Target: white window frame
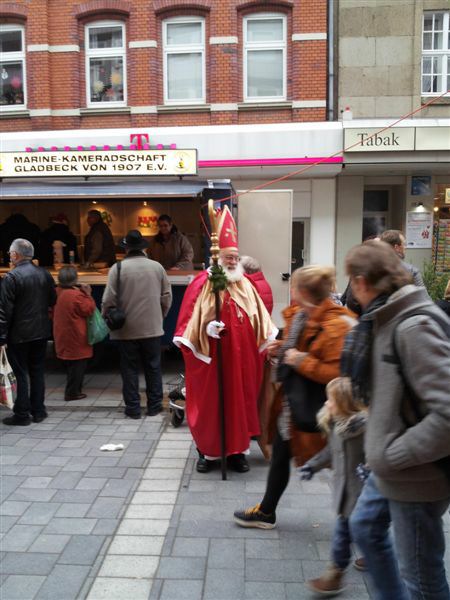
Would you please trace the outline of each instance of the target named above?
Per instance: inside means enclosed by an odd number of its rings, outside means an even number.
[[[422,49],[421,72],[421,79],[420,83],[421,93],[422,96],[439,96],[447,91],[447,86],[448,76],[450,76],[450,69],[449,65],[450,59],[450,43],[449,39],[450,27],[450,11],[427,11],[423,14],[422,25]],[[423,66],[424,58],[432,58],[435,57],[441,57],[442,61],[442,71],[439,88],[436,92],[427,92],[423,91],[423,80],[424,76],[430,75],[423,72]],[[443,30],[442,34],[443,40],[443,45],[442,49],[423,49],[425,17],[433,16],[433,27],[431,31],[432,39],[434,39],[434,15],[443,15]]]
[[[1,111],[14,111],[20,109],[26,109],[27,105],[27,89],[26,66],[25,34],[25,30],[24,26],[17,24],[0,25],[0,31],[21,31],[22,52],[12,52],[2,53],[1,58],[1,63],[13,63],[22,62],[23,84],[23,104],[4,105],[0,105]]]
[[[244,17],[243,22],[243,90],[244,102],[267,102],[282,101],[286,100],[287,91],[287,20],[286,15],[279,13],[258,13],[249,15]],[[248,51],[254,51],[257,50],[282,50],[283,58],[283,71],[282,75],[283,83],[283,88],[282,95],[278,96],[249,96],[248,91]],[[247,38],[248,27],[247,25],[249,21],[274,19],[275,18],[282,20],[283,28],[283,40],[279,41],[249,42]]]
[[[86,106],[90,108],[98,107],[107,108],[122,107],[127,105],[127,72],[126,39],[126,30],[124,21],[96,21],[88,23],[85,27],[85,68],[86,90]],[[90,92],[90,58],[122,58],[123,64],[123,83],[124,97],[123,101],[92,102]],[[89,49],[89,30],[92,28],[109,28],[111,27],[121,27],[122,31],[122,48],[111,48]]]
[[[164,105],[200,105],[206,103],[206,66],[205,31],[205,19],[200,17],[175,17],[163,21],[163,69]],[[181,54],[184,53],[188,54],[195,53],[201,53],[202,61],[202,75],[201,98],[197,99],[181,99],[171,100],[168,96],[168,70],[167,66],[168,60],[168,56],[172,54]],[[201,26],[201,40],[200,44],[179,45],[168,46],[167,41],[167,26],[174,23],[199,23]]]

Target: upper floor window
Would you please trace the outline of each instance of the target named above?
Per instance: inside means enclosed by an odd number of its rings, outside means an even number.
[[[164,72],[164,102],[167,104],[204,103],[206,99],[205,94],[205,24],[203,19],[184,17],[180,17],[164,21],[163,26]]]
[[[265,101],[284,100],[286,96],[286,17],[279,14],[258,14],[245,17],[244,22],[244,101]]]
[[[442,94],[450,89],[450,12],[444,12],[424,13],[423,22],[422,77],[422,95],[438,95]]]
[[[26,103],[25,68],[25,51],[24,28],[17,25],[2,25],[0,28],[0,104],[3,109],[10,108],[25,107]]]
[[[86,25],[86,89],[87,105],[97,105],[103,103],[110,105],[124,105],[126,101],[126,62],[125,27],[123,23],[106,21]]]

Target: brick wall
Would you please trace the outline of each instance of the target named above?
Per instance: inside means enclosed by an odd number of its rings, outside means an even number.
[[[26,46],[47,45],[43,50],[26,52],[28,113],[3,114],[1,125],[4,131],[90,128],[258,123],[326,120],[326,107],[317,107],[317,101],[324,103],[327,97],[327,39],[303,39],[327,32],[327,0],[152,0],[92,0],[85,2],[74,0],[18,0],[1,4],[0,22],[25,24]],[[238,105],[243,104],[243,19],[246,15],[263,12],[285,14],[287,22],[287,94],[284,102],[244,108]],[[199,112],[180,106],[174,113],[159,109],[164,104],[162,26],[163,19],[187,15],[205,18],[206,88],[206,106]],[[96,105],[96,114],[69,114],[86,108],[86,92],[84,40],[85,24],[99,20],[113,20],[125,23],[126,35],[127,105],[132,111],[99,111]],[[129,47],[129,42],[149,42],[146,47]],[[222,43],[210,44],[210,38],[228,38]],[[224,103],[229,110],[218,110]]]

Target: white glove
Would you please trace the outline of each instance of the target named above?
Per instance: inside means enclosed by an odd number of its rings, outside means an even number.
[[[206,328],[206,332],[208,336],[217,339],[221,338],[220,337],[220,332],[224,329],[225,325],[223,322],[215,321],[216,320],[209,322]]]

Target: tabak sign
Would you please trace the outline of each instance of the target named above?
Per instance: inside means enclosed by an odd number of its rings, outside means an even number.
[[[89,177],[94,176],[167,176],[197,175],[197,151],[193,149],[132,149],[126,150],[53,151],[27,152],[6,152],[0,153],[0,177],[28,177],[77,176]]]

